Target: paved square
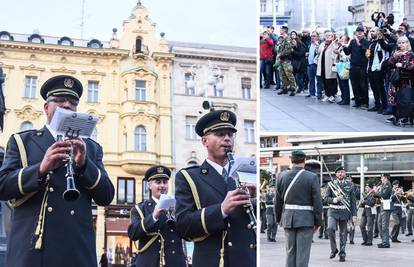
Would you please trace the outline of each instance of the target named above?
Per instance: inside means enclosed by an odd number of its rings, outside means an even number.
[[[277,92],[272,89],[260,89],[260,128],[262,132],[379,132],[409,132],[414,131],[414,128],[410,126],[402,127],[395,126],[385,122],[389,115],[381,115],[374,112],[370,112],[348,106],[341,106],[334,103],[324,102],[316,99],[306,98],[307,93],[298,94],[292,97],[287,95],[277,95]],[[370,107],[374,107],[372,92],[370,92]]]
[[[378,249],[375,244],[380,243],[379,237],[374,239],[374,245],[369,247],[361,246],[362,240],[359,228],[357,228],[355,234],[354,245],[349,245],[349,239],[346,248],[346,262],[339,262],[339,258],[338,254],[334,259],[329,259],[330,249],[329,240],[323,239],[318,239],[317,234],[314,235],[314,243],[312,244],[310,262],[309,267],[380,267],[384,266],[393,267],[409,267],[414,266],[414,242],[411,242],[413,236],[406,237],[405,235],[399,234],[399,240],[403,243],[391,243],[391,249]],[[260,253],[261,267],[285,267],[285,238],[283,228],[278,227],[278,232],[276,238],[277,242],[273,243],[267,242],[265,234],[260,234]],[[338,236],[337,238],[337,245],[339,246]]]

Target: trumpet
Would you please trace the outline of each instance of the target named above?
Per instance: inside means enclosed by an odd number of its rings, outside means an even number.
[[[251,203],[250,203],[243,206],[244,210],[248,216],[250,221],[249,225],[254,232],[256,231],[257,225],[256,218],[255,214],[254,209]],[[233,153],[231,147],[227,147],[226,150],[226,154],[229,161],[229,172],[227,173],[230,173],[230,169],[232,165],[233,165],[235,161],[233,155]],[[238,178],[234,178],[235,183],[237,188],[247,191],[248,191],[247,188],[243,187],[240,183],[239,179]]]
[[[334,181],[332,181],[328,182],[328,185],[337,198],[341,196],[342,198],[341,202],[350,213],[352,214],[351,210],[351,206],[349,200],[347,199],[345,194],[336,181],[335,179]]]

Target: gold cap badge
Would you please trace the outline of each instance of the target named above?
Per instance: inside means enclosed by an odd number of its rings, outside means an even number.
[[[230,116],[228,112],[222,112],[220,115],[221,122],[222,121],[229,121],[229,118]]]
[[[158,167],[157,169],[157,173],[163,173],[164,171],[163,167]]]
[[[68,78],[64,80],[64,86],[68,88],[72,88],[74,84],[74,80]]]

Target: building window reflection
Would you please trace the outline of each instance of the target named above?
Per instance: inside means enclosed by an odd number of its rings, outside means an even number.
[[[135,139],[135,151],[141,152],[145,152],[147,149],[147,139],[146,141],[147,133],[145,127],[141,125],[142,126],[137,126],[135,129],[134,135]]]

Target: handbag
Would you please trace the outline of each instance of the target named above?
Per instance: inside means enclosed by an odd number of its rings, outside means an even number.
[[[344,61],[346,62],[340,62],[336,63],[336,68],[338,75],[341,80],[345,80],[349,79],[350,62],[348,61]]]
[[[389,82],[393,84],[394,86],[398,86],[398,85],[400,81],[400,70],[398,68],[394,68],[392,69],[391,69],[389,78]]]

